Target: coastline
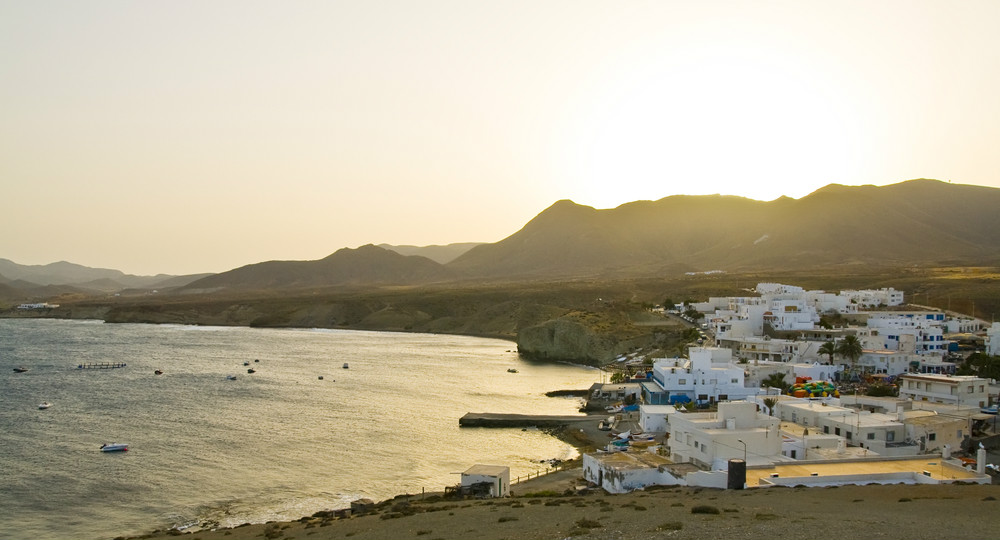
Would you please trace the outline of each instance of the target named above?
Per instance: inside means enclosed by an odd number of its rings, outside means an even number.
[[[1000,509],[1000,485],[881,485],[832,487],[756,488],[736,490],[678,487],[654,487],[626,494],[610,495],[601,490],[587,488],[581,474],[581,458],[576,458],[557,471],[512,485],[512,496],[504,499],[448,500],[439,493],[399,496],[376,503],[369,512],[336,519],[333,512],[321,512],[292,521],[242,525],[234,528],[192,532],[160,531],[132,538],[163,539],[183,536],[201,540],[234,540],[328,538],[375,540],[390,538],[425,540],[457,538],[489,540],[511,539],[524,540],[563,538],[677,538],[714,540],[725,537],[755,540],[800,540],[810,531],[824,531],[846,539],[883,537],[913,540],[975,540],[996,536],[995,525],[988,516]],[[550,434],[586,453],[607,440],[608,433],[595,429],[602,415],[592,415],[594,426],[545,430]],[[931,519],[927,516],[949,516],[949,519]]]

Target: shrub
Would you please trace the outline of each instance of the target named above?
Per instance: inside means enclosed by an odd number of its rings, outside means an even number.
[[[716,507],[708,505],[698,505],[691,508],[691,514],[709,514],[716,515],[720,514],[720,510]]]

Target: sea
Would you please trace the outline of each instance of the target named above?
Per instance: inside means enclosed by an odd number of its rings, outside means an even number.
[[[318,329],[268,329],[175,325],[107,324],[96,320],[0,319],[0,539],[115,538],[171,528],[190,531],[298,518],[323,510],[348,507],[355,498],[383,500],[397,495],[439,491],[460,481],[459,473],[478,463],[509,466],[513,478],[547,470],[545,460],[574,458],[576,449],[537,429],[459,428],[458,419],[467,412],[578,414],[581,398],[546,397],[548,390],[584,389],[600,379],[599,370],[577,365],[529,362],[519,357],[512,342],[476,337]],[[129,444],[127,453],[102,453],[99,447],[112,442]],[[125,363],[118,369],[79,369],[80,364]]]

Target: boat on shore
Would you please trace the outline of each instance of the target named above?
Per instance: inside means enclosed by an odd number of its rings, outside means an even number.
[[[227,375],[226,378],[228,380],[235,380],[237,379],[236,375],[235,375],[229,374],[231,375]]]
[[[51,407],[51,403],[47,402],[42,402],[44,403],[39,404],[38,408],[41,410],[47,409]]]
[[[345,362],[342,367],[344,368],[342,369],[349,369],[349,364]]]
[[[518,373],[518,370],[514,368],[508,368],[507,371],[509,373]]]
[[[103,452],[123,452],[128,451],[128,444],[120,443],[108,443],[101,445],[100,450]]]

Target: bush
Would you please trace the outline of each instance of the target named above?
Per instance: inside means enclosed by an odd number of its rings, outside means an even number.
[[[691,514],[709,514],[716,515],[720,514],[720,510],[716,507],[707,505],[698,505],[691,508]]]

